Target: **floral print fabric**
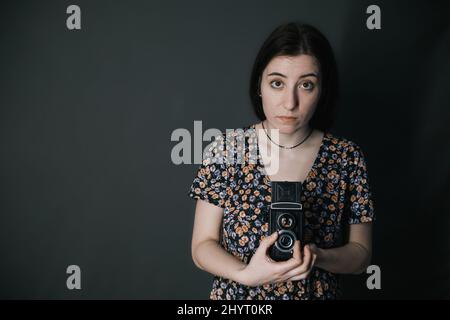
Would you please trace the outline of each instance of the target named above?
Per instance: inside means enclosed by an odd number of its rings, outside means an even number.
[[[207,147],[201,164],[193,181],[188,194],[192,199],[201,199],[224,209],[221,237],[221,245],[225,250],[244,262],[248,263],[258,247],[261,239],[268,236],[269,207],[271,202],[271,179],[266,175],[256,142],[257,138],[256,130],[252,125],[229,132],[223,132]],[[319,248],[331,248],[343,245],[343,238],[347,225],[370,222],[375,219],[373,202],[369,185],[366,162],[361,148],[352,141],[326,133],[323,138],[319,151],[307,178],[303,181],[301,198],[305,220],[304,231],[307,242],[314,242]],[[333,299],[340,295],[338,275],[314,266],[312,271],[307,279],[250,287],[218,276],[214,276],[210,299]],[[234,163],[230,161],[218,161],[220,155],[233,155]],[[239,154],[244,155],[238,160]],[[256,160],[253,156],[256,150]]]

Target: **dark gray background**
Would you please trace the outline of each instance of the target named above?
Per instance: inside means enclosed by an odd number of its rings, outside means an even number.
[[[189,254],[195,202],[186,196],[198,164],[174,166],[171,161],[171,132],[177,128],[185,128],[193,133],[194,120],[203,120],[203,128],[236,128],[256,122],[247,94],[251,66],[261,43],[278,24],[294,20],[315,24],[330,40],[337,58],[341,78],[342,96],[337,123],[332,132],[357,142],[365,151],[378,219],[375,227],[373,263],[382,267],[381,290],[370,291],[364,286],[367,275],[343,277],[344,298],[415,298],[450,297],[449,203],[450,173],[448,89],[450,48],[449,7],[444,1],[279,1],[272,1],[87,1],[3,1],[0,13],[0,125],[1,131],[0,298],[101,299],[207,299],[213,276],[196,269]],[[82,13],[82,31],[69,31],[66,27],[66,7],[71,4],[80,5]],[[82,272],[82,290],[69,291],[66,287],[66,267],[72,264],[80,265]],[[382,30],[371,31],[366,28],[366,9],[371,3],[381,6]]]

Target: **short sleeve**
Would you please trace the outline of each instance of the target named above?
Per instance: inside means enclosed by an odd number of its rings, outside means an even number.
[[[201,199],[209,202],[214,205],[225,208],[227,193],[227,178],[228,174],[226,162],[224,161],[223,152],[224,140],[223,135],[215,137],[214,141],[207,146],[204,151],[201,164],[198,168],[197,173],[190,187],[188,194],[192,199]]]
[[[366,160],[362,151],[358,145],[351,143],[348,150],[348,162],[347,201],[346,205],[347,219],[348,224],[356,224],[370,222],[374,221],[375,219],[374,205],[370,188]]]

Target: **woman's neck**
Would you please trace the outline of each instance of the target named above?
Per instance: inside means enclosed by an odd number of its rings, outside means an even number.
[[[275,144],[281,145],[286,147],[290,147],[294,146],[299,143],[303,140],[310,134],[311,129],[310,125],[302,126],[292,133],[286,134],[287,133],[282,133],[278,131],[278,140],[274,135],[272,129],[277,129],[273,127],[269,123],[266,119],[263,123],[259,123],[259,127],[263,129],[262,124],[263,124],[266,132],[274,142],[270,141],[270,148],[280,148],[280,151],[284,149]],[[303,142],[306,144],[308,141]]]

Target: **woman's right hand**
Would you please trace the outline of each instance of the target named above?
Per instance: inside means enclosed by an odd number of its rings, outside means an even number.
[[[269,283],[274,283],[286,281],[291,278],[300,279],[307,277],[314,263],[315,257],[307,244],[304,248],[304,253],[303,258],[300,247],[300,242],[297,240],[294,246],[293,256],[289,260],[277,262],[271,259],[268,254],[269,247],[275,243],[278,237],[278,232],[275,232],[261,241],[260,244],[248,265],[240,271],[239,278],[241,283],[248,286],[257,286]]]

